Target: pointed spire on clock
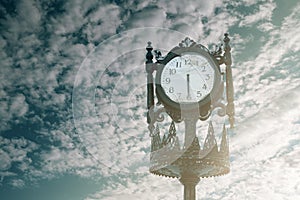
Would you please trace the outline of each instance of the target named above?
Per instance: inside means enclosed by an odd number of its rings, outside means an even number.
[[[176,139],[178,139],[176,135],[176,130],[174,121],[172,121],[170,125],[169,131],[168,131],[167,135],[164,135],[163,143],[166,145],[168,145],[172,148],[174,148],[176,141]]]
[[[153,152],[161,148],[161,143],[160,132],[159,127],[160,126],[156,125],[155,132],[152,138],[151,145],[151,152]]]
[[[208,133],[204,143],[204,146],[203,150],[210,149],[217,144],[214,134],[214,131],[213,126],[211,121],[209,122]]]
[[[220,152],[225,153],[229,153],[229,148],[227,137],[227,133],[226,128],[224,123],[223,128],[222,137],[220,149]]]
[[[161,145],[162,147],[166,145],[167,145],[168,132],[167,134],[166,132],[163,136],[161,143]]]
[[[176,130],[174,121],[172,121],[169,129],[169,133],[171,136],[175,136],[176,134]]]
[[[200,153],[201,149],[200,150],[199,140],[197,136],[195,136],[192,142],[188,148],[187,149],[186,148],[184,152],[184,156],[188,157],[192,156],[194,157],[198,157]]]

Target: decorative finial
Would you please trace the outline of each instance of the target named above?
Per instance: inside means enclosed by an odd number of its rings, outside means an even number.
[[[153,63],[152,58],[153,60],[153,53],[152,55],[153,46],[152,48],[151,43],[149,40],[148,45],[146,48],[147,52],[146,57],[146,64],[149,63]]]
[[[225,33],[224,36],[225,36],[223,42],[224,40],[224,50],[225,52],[228,51],[230,52],[231,48],[229,44],[230,40],[229,36],[228,38],[229,34],[227,33]]]

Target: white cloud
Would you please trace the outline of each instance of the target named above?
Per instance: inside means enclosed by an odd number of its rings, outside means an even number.
[[[273,2],[267,2],[260,5],[259,6],[258,11],[251,15],[246,15],[241,21],[239,25],[242,26],[251,26],[257,22],[262,21],[271,21],[272,17],[273,10],[276,8],[276,4]]]
[[[174,1],[170,1],[165,0],[161,1],[158,1],[157,5],[165,10],[169,13],[176,14],[188,14],[197,13],[202,16],[207,16],[214,15],[214,11],[216,7],[221,6],[222,6],[222,2],[220,1],[215,0],[211,1],[208,2],[203,0],[198,1],[200,0],[189,1],[188,4],[183,4],[183,2],[179,0]]]
[[[19,1],[16,6],[16,10],[18,14],[15,18],[9,15],[6,15],[5,18],[7,20],[1,19],[0,21],[6,28],[5,32],[9,34],[5,34],[9,39],[15,43],[17,43],[20,37],[24,36],[25,34],[34,32],[39,30],[40,26],[39,28],[41,18],[41,14],[37,7],[33,1]]]
[[[0,121],[1,126],[0,130],[5,131],[3,130],[7,130],[11,127],[10,126],[9,124],[11,119],[16,119],[18,120],[24,117],[25,117],[26,114],[28,110],[28,104],[24,95],[22,94],[16,94],[16,95],[12,97],[6,96],[8,95],[4,96],[5,100],[0,101],[1,108],[0,109],[0,116],[2,116],[2,118],[1,123]],[[19,123],[19,121],[14,121],[15,123]]]
[[[17,173],[15,173],[7,171],[2,171],[1,169],[0,174],[0,186],[4,185],[2,184],[5,183],[4,180],[6,177],[13,177],[17,176]]]
[[[119,198],[126,200],[132,199],[134,200],[141,199],[145,200],[156,199],[166,200],[173,199],[182,199],[182,187],[178,180],[174,179],[160,177],[152,175],[146,175],[148,176],[143,175],[139,176],[131,175],[135,178],[129,178],[130,176],[127,178],[123,178],[123,180],[119,181],[125,184],[116,184],[106,189],[85,198],[85,200],[110,200],[114,199]]]
[[[274,29],[274,25],[270,22],[266,22],[261,24],[257,27],[257,28],[263,32],[269,32],[273,30]]]
[[[88,20],[90,22],[87,27],[84,31],[84,33],[86,33],[89,40],[90,41],[98,41],[102,39],[104,35],[110,35],[115,34],[118,27],[122,22],[120,19],[120,9],[118,6],[109,4],[107,5],[99,6],[99,7],[96,11],[91,14]]]
[[[127,23],[127,27],[126,28],[130,29],[134,28],[147,27],[163,27],[166,22],[166,14],[163,9],[159,8],[144,8],[142,10],[131,15]]]
[[[13,177],[17,175],[17,173],[10,168],[14,165],[16,167],[15,169],[19,170],[23,173],[27,173],[30,168],[31,170],[32,166],[31,167],[32,162],[31,158],[28,154],[33,152],[38,148],[37,144],[31,141],[27,140],[23,138],[8,139],[1,137],[0,138],[0,145],[1,149],[0,154],[1,158],[0,165],[0,175],[1,179],[0,183],[5,183],[7,182],[6,178],[9,177]],[[11,179],[11,185],[17,187],[23,187],[24,185],[24,181],[20,179]]]
[[[17,4],[17,12],[20,18],[24,23],[24,27],[21,28],[24,28],[31,29],[36,27],[40,25],[41,15],[41,14],[34,2],[30,1],[25,1],[26,0],[22,1],[19,1],[21,2]]]
[[[223,12],[215,16],[210,19],[205,27],[206,30],[209,30],[210,33],[206,36],[201,36],[200,34],[201,43],[204,44],[221,44],[223,39],[224,33],[228,32],[229,27],[232,26],[237,23],[238,19],[236,17],[232,16],[227,12]]]
[[[10,183],[13,187],[17,188],[21,188],[25,186],[25,182],[23,180],[19,179],[13,179],[13,181],[12,179]]]
[[[11,164],[11,159],[8,153],[7,153],[2,150],[0,150],[0,154],[1,158],[0,163],[0,170],[3,171],[10,168]]]
[[[12,102],[10,106],[10,108],[8,112],[11,114],[15,115],[16,117],[20,117],[24,115],[28,110],[28,105],[25,101],[25,96],[23,94],[19,94],[15,97],[14,97]]]
[[[280,91],[292,90],[298,86],[299,75],[292,73],[295,69],[293,64],[291,67],[289,63],[293,63],[298,59],[290,54],[299,51],[299,46],[296,45],[300,39],[296,33],[299,32],[299,20],[297,20],[299,15],[298,7],[296,7],[290,15],[283,21],[284,26],[273,29],[268,39],[259,51],[258,55],[255,59],[240,63],[238,62],[233,65],[238,66],[233,70],[235,79],[235,89],[240,94],[247,94],[238,97],[237,104],[237,112],[247,118],[261,109],[273,101],[274,97],[280,95]],[[251,109],[244,109],[240,106],[245,106],[246,105]],[[265,94],[269,94],[266,97]]]
[[[291,51],[296,52],[300,50],[300,46],[298,45],[300,41],[299,28],[298,29],[300,22],[299,23],[300,18],[300,14],[299,10],[300,8],[300,4],[298,4],[293,10],[293,11],[290,15],[285,18],[280,29],[280,39],[282,39],[278,41],[281,43],[277,44],[282,46],[282,43],[284,43],[284,48],[285,52],[287,52]]]

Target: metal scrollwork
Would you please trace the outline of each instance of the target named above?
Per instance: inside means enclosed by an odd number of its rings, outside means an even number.
[[[155,59],[158,61],[165,59],[164,58],[162,55],[161,51],[160,51],[156,49],[157,50],[154,50]]]
[[[204,46],[200,44],[197,44],[197,47],[200,48],[205,51],[209,53],[210,53],[208,49]]]
[[[166,112],[165,108],[160,108],[155,111],[153,111],[153,118],[151,118],[155,120],[153,121],[162,122],[164,120],[164,116],[161,114],[164,112]]]
[[[154,123],[157,122],[162,122],[164,119],[164,117],[162,113],[167,111],[164,109],[166,108],[160,108],[156,110],[153,109],[153,107],[149,109],[149,113],[150,119],[151,119],[148,127],[151,132],[151,129],[149,127],[154,127]]]
[[[191,47],[196,45],[197,43],[191,39],[187,37],[185,39],[180,42],[182,43],[179,43],[179,47]]]
[[[215,49],[214,51],[210,51],[210,54],[217,60],[219,65],[223,64],[224,62],[224,56],[222,55],[223,53],[223,48],[222,50],[223,45],[221,44],[222,45],[217,45],[216,44]]]
[[[198,44],[193,40],[187,37],[185,39],[180,42],[178,46],[181,48],[184,47],[182,48],[192,47],[196,47],[201,49],[209,53],[211,52],[204,46],[200,44]]]
[[[215,102],[212,106],[211,110],[213,110],[217,108],[220,108],[217,113],[218,113],[219,116],[224,117],[226,114],[226,105],[224,103],[220,102]]]
[[[208,110],[207,114],[203,116],[201,115],[200,114],[199,119],[203,121],[204,120],[209,119],[207,118],[211,115],[211,111],[213,110]]]

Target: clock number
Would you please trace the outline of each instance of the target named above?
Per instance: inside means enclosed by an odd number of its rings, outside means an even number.
[[[181,68],[181,62],[176,62],[176,68]],[[174,70],[175,70],[175,69],[174,68]],[[176,71],[175,72],[176,74]]]
[[[199,66],[199,64],[198,60],[196,60],[186,59],[185,61],[185,65],[190,65],[191,66],[196,65],[194,66]]]
[[[209,80],[211,77],[211,75],[210,74],[206,74],[206,76],[205,80]]]
[[[170,78],[166,78],[165,80],[166,84],[169,84],[170,82]]]
[[[207,89],[207,85],[205,83],[202,88],[202,89],[206,90]]]
[[[197,91],[197,97],[201,97],[202,95],[201,91]]]
[[[191,65],[191,60],[190,59],[186,59],[185,61],[185,65]]]
[[[201,65],[201,70],[202,72],[206,72],[206,66],[204,64],[202,67]]]
[[[169,74],[172,75],[176,74],[176,69],[169,69]]]
[[[169,90],[170,93],[174,93],[174,88],[172,87],[170,87]]]
[[[177,93],[178,99],[181,99],[181,94],[183,93]]]

